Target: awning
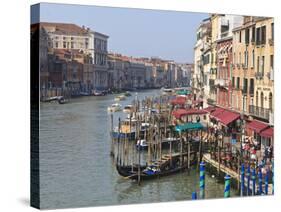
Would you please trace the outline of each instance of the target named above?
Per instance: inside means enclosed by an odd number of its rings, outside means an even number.
[[[240,114],[236,113],[226,110],[216,116],[217,120],[222,123],[222,124],[226,126],[236,120],[240,118]]]
[[[224,112],[224,109],[220,108],[214,108],[216,109],[212,111],[210,115],[212,115],[210,116],[216,118],[220,113]]]
[[[173,114],[176,118],[180,118],[181,116],[192,115],[198,115],[205,114],[208,112],[204,110],[201,110],[192,108],[190,109],[178,109],[172,112],[172,116]]]
[[[274,128],[270,127],[266,129],[262,131],[261,130],[260,136],[268,138],[272,138],[274,134]]]
[[[202,124],[198,122],[199,123],[195,123],[189,122],[191,123],[187,123],[182,125],[178,125],[175,127],[175,131],[179,132],[186,131],[198,130],[205,129],[205,128]]]
[[[188,90],[180,90],[175,93],[178,95],[186,95],[190,94],[190,91]]]
[[[246,124],[246,127],[253,130],[257,133],[261,133],[260,132],[268,127],[268,125],[262,122],[255,120],[252,121]]]
[[[211,106],[208,107],[203,109],[204,110],[210,113],[214,111],[216,108]]]
[[[216,119],[219,122],[226,126],[232,122],[236,120],[240,117],[240,114],[238,113],[233,112],[228,110],[226,110],[222,108],[208,109],[207,107],[207,110],[211,111],[210,114],[211,117]]]

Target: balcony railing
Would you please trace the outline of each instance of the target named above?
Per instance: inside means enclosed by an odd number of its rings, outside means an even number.
[[[272,39],[268,39],[268,41],[269,45],[273,46],[274,44],[274,40]]]
[[[229,86],[229,80],[225,79],[215,79],[215,84],[216,86],[227,87]]]
[[[267,77],[271,80],[273,81],[274,79],[274,71],[272,67],[270,71],[270,72],[267,73]]]
[[[264,119],[269,120],[270,111],[271,111],[270,109],[259,107],[253,105],[249,105],[249,113],[254,116],[259,117]]]
[[[256,79],[262,79],[263,77],[263,76],[262,72],[256,72],[255,75]]]

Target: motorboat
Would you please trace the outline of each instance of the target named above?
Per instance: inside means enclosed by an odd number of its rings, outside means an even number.
[[[118,101],[122,101],[126,99],[126,96],[124,95],[120,95],[114,98],[116,99],[113,100]]]
[[[138,150],[144,150],[148,148],[148,145],[146,140],[144,139],[140,139],[142,140],[138,140],[136,146]]]
[[[134,106],[132,105],[126,105],[123,110],[124,113],[132,113],[134,109]]]
[[[122,109],[122,108],[121,104],[117,103],[112,104],[109,108],[108,106],[108,112],[115,112],[123,110]]]

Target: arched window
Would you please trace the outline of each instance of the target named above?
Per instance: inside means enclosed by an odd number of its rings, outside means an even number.
[[[273,106],[273,96],[271,92],[270,91],[269,98],[269,108],[272,112]]]
[[[265,107],[264,106],[264,95],[262,91],[261,93],[260,100],[261,104],[261,108]]]
[[[258,101],[259,95],[257,90],[256,92],[256,105],[254,106],[258,107],[259,106]]]

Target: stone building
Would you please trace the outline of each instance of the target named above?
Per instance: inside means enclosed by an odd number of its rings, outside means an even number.
[[[196,34],[197,40],[194,49],[194,70],[192,78],[192,86],[194,98],[194,100],[199,98],[208,99],[204,97],[208,95],[208,93],[204,92],[204,87],[206,88],[208,84],[208,75],[209,71],[207,66],[206,65],[209,64],[209,54],[211,31],[211,25],[210,18],[206,18],[208,19],[204,19],[198,28]],[[205,71],[204,68],[204,62],[205,63]]]
[[[243,25],[233,30],[234,35],[233,39],[234,43],[234,51],[232,83],[235,88],[232,95],[232,107],[236,110],[260,119],[267,122],[273,123],[273,112],[274,108],[273,99],[274,76],[273,72],[274,68],[274,23],[272,18],[252,17],[244,17]]]
[[[81,27],[74,24],[66,23],[53,23],[41,22],[40,25],[47,33],[49,37],[48,44],[49,49],[58,49],[67,50],[72,52],[76,52],[78,51],[84,55],[79,63],[85,63],[85,75],[87,79],[83,80],[82,90],[87,90],[87,92],[91,92],[92,89],[107,89],[108,85],[107,60],[107,44],[108,36],[98,32],[93,31],[89,28]]]

